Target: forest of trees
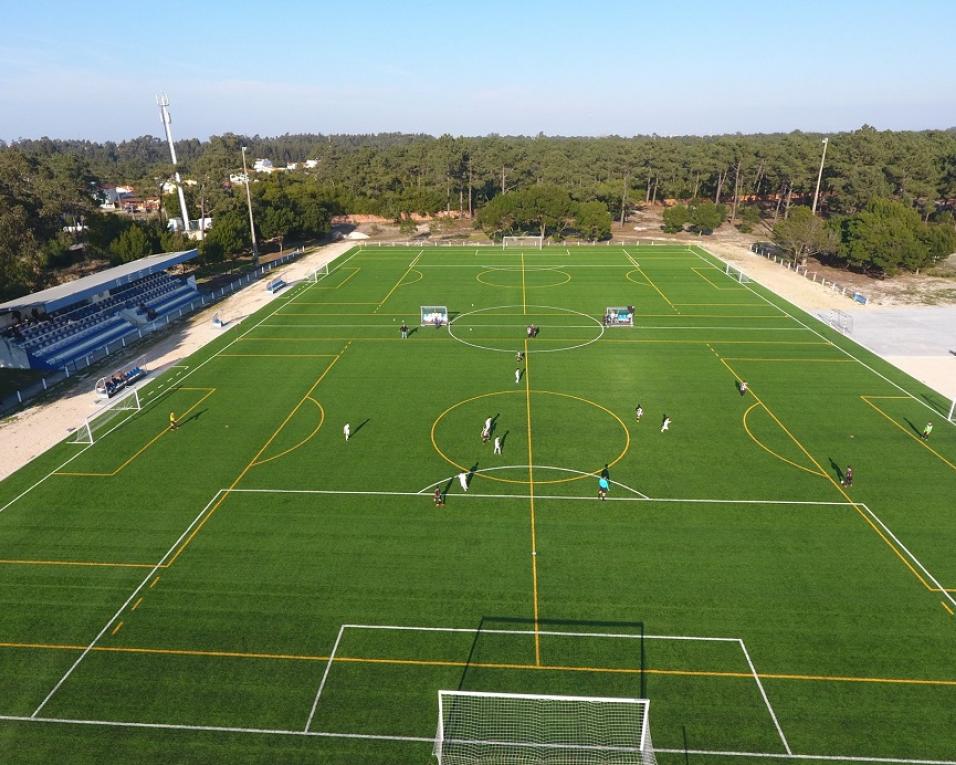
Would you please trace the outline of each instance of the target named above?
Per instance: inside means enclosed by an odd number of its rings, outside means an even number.
[[[594,240],[610,235],[610,220],[623,221],[634,206],[679,200],[688,203],[668,211],[666,230],[710,231],[727,222],[747,232],[764,220],[777,242],[799,258],[823,254],[832,262],[879,274],[924,268],[952,251],[956,231],[950,209],[956,197],[956,130],[912,132],[879,131],[867,125],[856,131],[830,135],[817,217],[800,210],[811,202],[819,166],[822,135],[806,133],[680,137],[587,138],[486,136],[462,138],[399,134],[353,135],[215,136],[204,142],[193,139],[176,142],[182,173],[198,183],[188,189],[190,209],[196,217],[203,208],[216,222],[202,249],[205,259],[219,259],[250,246],[243,215],[242,187],[231,189],[226,180],[241,168],[240,146],[249,146],[248,156],[271,158],[277,165],[316,158],[314,171],[273,175],[252,186],[258,226],[264,238],[322,236],[337,212],[373,213],[398,221],[409,214],[456,211],[493,235],[530,230],[559,237],[572,232]],[[0,144],[0,290],[6,297],[46,285],[51,270],[72,260],[82,243],[83,257],[125,260],[178,244],[158,226],[140,224],[98,212],[92,195],[99,184],[131,183],[146,197],[172,174],[163,139],[146,136],[118,143],[42,139]],[[65,233],[62,227],[82,223],[88,231]]]

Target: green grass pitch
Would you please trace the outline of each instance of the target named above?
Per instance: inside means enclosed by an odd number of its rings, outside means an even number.
[[[188,360],[142,384],[143,409],[103,425],[93,446],[64,442],[0,484],[0,756],[4,763],[196,762],[429,763],[440,689],[649,698],[651,734],[661,765],[692,763],[924,761],[956,763],[956,650],[956,435],[941,397],[770,292],[726,276],[722,263],[697,247],[658,246],[509,249],[368,247],[347,252],[318,283],[298,283]],[[605,307],[635,305],[635,327],[602,327]],[[418,327],[422,305],[447,305],[450,327]],[[503,444],[500,456],[479,435],[488,416]],[[612,482],[607,502],[597,499],[597,476],[606,465]],[[848,463],[856,470],[851,488],[839,482]],[[444,509],[432,503],[435,486],[447,492]],[[919,438],[927,421],[937,425],[930,441]],[[398,335],[403,319],[414,329],[407,340]],[[471,473],[467,494],[455,476]],[[167,430],[171,410],[181,427]]]

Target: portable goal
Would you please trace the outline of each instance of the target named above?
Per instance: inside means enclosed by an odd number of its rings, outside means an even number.
[[[634,306],[626,306],[624,307],[607,307],[604,314],[603,322],[606,327],[634,327]]]
[[[307,279],[308,282],[315,283],[320,281],[330,274],[329,268],[327,263],[309,272]]]
[[[122,395],[117,396],[102,403],[96,412],[86,417],[81,425],[75,429],[70,439],[70,443],[91,444],[111,430],[109,426],[115,423],[116,427],[142,408],[141,402],[138,391],[134,388]]]
[[[736,281],[743,284],[750,283],[751,281],[749,277],[741,270],[728,263],[725,266],[725,274]]]
[[[433,754],[441,765],[656,765],[648,721],[649,700],[644,699],[561,696],[439,690],[438,725]]]
[[[428,325],[439,326],[448,324],[448,310],[446,306],[420,306],[420,322],[423,327]]]
[[[502,249],[513,248],[530,248],[543,249],[544,236],[519,235],[521,236],[504,236],[502,239]]]
[[[223,316],[221,311],[217,311],[214,315],[212,319],[212,325],[215,327],[220,329],[225,327],[227,323]]]

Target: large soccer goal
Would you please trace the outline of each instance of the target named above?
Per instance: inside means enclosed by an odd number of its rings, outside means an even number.
[[[306,279],[307,282],[315,283],[323,279],[330,274],[327,262],[326,263],[309,272]]]
[[[606,327],[634,327],[634,306],[620,306],[616,307],[606,307],[603,322]]]
[[[521,235],[519,236],[504,236],[502,239],[502,245],[503,249],[512,248],[530,248],[543,249],[544,236]]]
[[[117,426],[142,408],[140,397],[136,388],[101,403],[97,411],[85,418],[81,425],[74,430],[70,439],[70,443],[91,444],[111,429],[110,425]]]
[[[648,718],[649,701],[645,699],[540,695],[439,690],[438,726],[433,753],[440,765],[656,765]]]
[[[449,320],[448,310],[446,306],[420,306],[420,325],[425,326],[432,325],[436,326],[447,325]]]
[[[741,270],[728,263],[725,267],[725,274],[729,276],[736,281],[743,284],[750,283],[750,278]]]

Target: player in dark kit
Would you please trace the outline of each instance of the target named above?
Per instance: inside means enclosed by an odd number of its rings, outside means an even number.
[[[852,487],[854,475],[852,466],[848,465],[844,474],[844,478],[840,483],[847,488]]]

